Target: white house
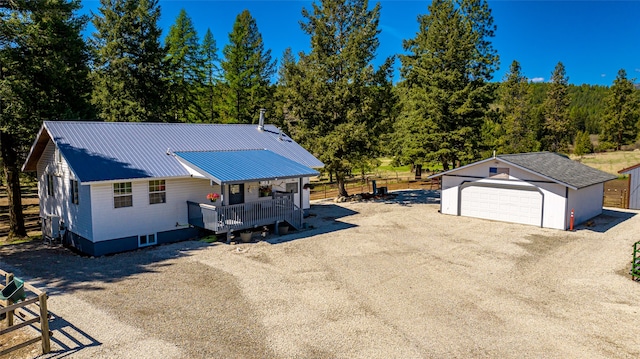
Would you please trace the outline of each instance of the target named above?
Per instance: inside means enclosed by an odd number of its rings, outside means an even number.
[[[516,154],[500,155],[431,176],[430,178],[441,177],[441,213],[532,225],[563,230],[569,228],[571,212],[574,209],[574,224],[578,224],[602,213],[603,197],[603,183],[616,177],[610,174],[587,166],[556,153],[540,152]]]
[[[23,171],[37,171],[40,215],[43,220],[43,234],[56,235],[58,226],[64,242],[87,254],[100,255],[135,249],[140,247],[192,238],[203,228],[219,233],[224,233],[271,224],[286,222],[295,227],[302,226],[304,208],[309,208],[309,190],[305,188],[310,177],[319,174],[313,169],[324,166],[320,161],[274,126],[264,125],[262,115],[259,125],[183,124],[46,121],[40,130],[23,167]],[[209,194],[217,198],[215,202],[208,200]]]
[[[629,175],[628,181],[629,185],[629,190],[627,193],[628,199],[627,197],[628,208],[633,209],[640,209],[640,163],[635,165],[621,170],[617,173]]]

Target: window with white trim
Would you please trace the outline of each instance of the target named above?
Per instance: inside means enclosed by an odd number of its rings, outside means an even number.
[[[73,180],[70,180],[71,202],[74,204],[79,204],[79,197],[78,182],[79,181],[71,179]]]
[[[54,197],[54,192],[55,194],[54,187],[54,178],[53,174],[48,174],[46,175],[46,179],[47,195],[53,197]]]
[[[166,203],[166,193],[165,180],[153,180],[149,182],[149,204]]]
[[[114,195],[114,208],[132,207],[132,182],[125,182],[121,183],[113,183]]]
[[[147,235],[140,235],[139,238],[139,247],[147,246],[156,244],[157,243],[156,236],[155,234],[149,234]]]

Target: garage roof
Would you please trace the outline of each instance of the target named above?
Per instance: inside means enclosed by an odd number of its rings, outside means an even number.
[[[533,153],[509,154],[495,156],[495,158],[502,161],[544,177],[557,183],[564,185],[573,189],[579,189],[618,178],[616,176],[585,165],[560,154],[551,152],[535,152]],[[468,165],[434,175],[429,177],[437,177],[457,171],[463,168],[472,166],[495,159],[493,157],[485,160],[473,163]]]

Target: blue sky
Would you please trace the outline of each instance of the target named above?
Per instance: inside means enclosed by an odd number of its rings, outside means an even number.
[[[564,63],[570,84],[584,84],[611,85],[619,69],[626,69],[629,78],[640,78],[640,0],[628,1],[558,1],[488,0],[498,29],[492,42],[500,55],[501,67],[494,75],[494,80],[501,80],[513,60],[519,61],[525,76],[534,81],[548,81],[555,66],[560,60]],[[220,49],[226,44],[236,15],[247,8],[256,20],[266,47],[272,50],[273,58],[279,58],[286,47],[290,47],[296,52],[309,50],[309,37],[300,30],[301,11],[303,7],[310,8],[311,1],[291,0],[228,1],[222,0],[174,1],[160,1],[162,17],[159,25],[163,28],[163,37],[167,34],[169,28],[175,21],[180,9],[185,8],[194,23],[201,39],[207,28],[211,29]],[[402,39],[413,38],[418,30],[417,15],[426,13],[430,1],[382,0],[380,45],[377,62],[381,63],[387,56],[403,53]],[[94,11],[99,7],[99,0],[83,1],[83,12]],[[395,81],[400,78],[396,70]]]

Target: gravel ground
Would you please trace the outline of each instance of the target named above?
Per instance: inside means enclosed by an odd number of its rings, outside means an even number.
[[[391,201],[335,203],[328,201],[314,202],[309,221],[314,228],[249,244],[227,245],[190,241],[100,258],[83,258],[63,249],[34,244],[0,247],[0,268],[12,271],[50,292],[49,308],[53,315],[53,352],[45,358],[464,358],[640,358],[640,339],[638,332],[640,285],[628,278],[632,244],[637,241],[640,218],[635,211],[607,210],[588,227],[569,232],[439,214],[435,191],[403,191]],[[37,344],[23,357],[33,357],[39,353]]]

